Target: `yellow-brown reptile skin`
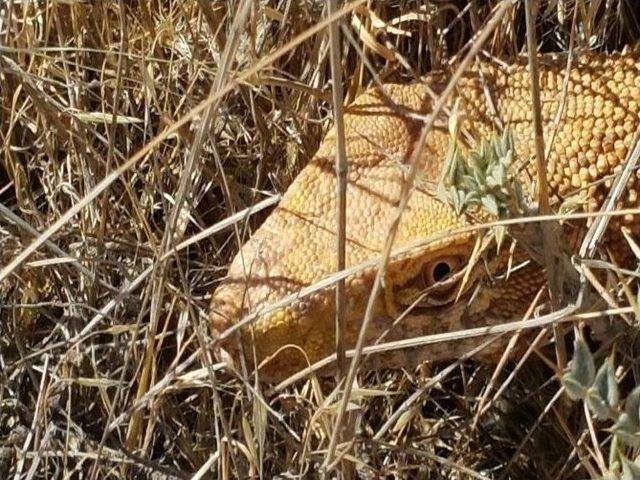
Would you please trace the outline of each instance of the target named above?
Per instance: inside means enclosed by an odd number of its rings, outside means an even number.
[[[611,175],[621,169],[639,123],[640,97],[640,62],[635,56],[618,54],[607,56],[591,54],[573,59],[565,96],[566,58],[540,56],[540,82],[545,142],[551,143],[547,175],[555,207],[566,198],[581,190],[586,196],[581,204],[584,210],[597,211],[610,189]],[[214,332],[222,332],[249,312],[260,309],[336,272],[336,211],[334,166],[335,134],[331,130],[316,155],[287,190],[280,203],[232,262],[228,274],[214,293],[210,311]],[[421,118],[408,112],[429,113],[433,100],[426,85],[437,95],[445,86],[446,76],[432,73],[416,85],[384,85],[384,94],[377,89],[366,91],[345,111],[346,147],[349,167],[347,201],[347,266],[357,265],[379,256],[396,208],[407,164],[422,126]],[[545,279],[543,269],[532,262],[506,277],[499,274],[506,264],[507,248],[492,264],[493,273],[488,275],[484,266],[475,267],[466,292],[457,299],[450,295],[437,306],[415,309],[387,333],[386,341],[494,324],[521,318]],[[463,77],[450,104],[459,99],[459,121],[465,137],[477,140],[496,135],[504,125],[513,133],[518,158],[528,166],[519,176],[526,192],[532,191],[535,169],[529,77],[525,61],[509,64],[481,63]],[[329,287],[258,318],[242,335],[245,358],[261,361],[288,344],[299,348],[284,348],[260,370],[261,379],[278,380],[334,352],[335,292]],[[457,216],[451,207],[434,199],[432,184],[438,180],[449,142],[446,115],[431,134],[423,153],[420,178],[402,218],[394,249],[475,222],[470,215]],[[404,287],[425,285],[421,275],[442,257],[458,259],[464,267],[476,241],[475,233],[449,235],[391,261],[385,276],[385,291],[377,302],[367,342],[374,343],[403,309],[400,299]],[[346,342],[350,348],[355,343],[375,273],[373,266],[347,278]],[[422,360],[456,358],[478,342],[475,340],[391,352],[373,360],[372,366],[409,366]],[[619,207],[636,207],[639,171],[634,172]],[[640,222],[635,216],[622,219],[637,235]],[[516,250],[516,259],[527,259],[524,251]],[[615,221],[609,230],[620,227]]]

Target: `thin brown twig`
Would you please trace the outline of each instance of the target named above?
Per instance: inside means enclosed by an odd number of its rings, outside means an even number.
[[[542,215],[550,214],[549,189],[547,178],[547,168],[542,121],[536,34],[535,26],[538,4],[537,0],[525,0],[525,11],[528,59],[530,70],[530,89],[532,104],[532,116],[535,141],[536,165],[537,176],[536,189],[538,204],[538,212]],[[542,246],[545,269],[551,302],[554,309],[559,306],[562,296],[562,285],[564,274],[561,269],[561,250],[558,256],[558,225],[552,222],[540,223],[542,234]],[[566,365],[566,352],[564,347],[563,332],[554,326],[554,331],[557,360],[560,370]]]
[[[336,180],[336,214],[337,238],[336,249],[337,271],[343,271],[346,265],[346,205],[347,179],[348,168],[346,155],[346,144],[344,128],[343,88],[342,83],[343,78],[340,51],[340,32],[338,19],[329,25],[330,57],[332,80],[332,86],[334,117],[334,126],[336,133],[336,156],[335,160]],[[345,338],[345,308],[346,304],[345,279],[343,278],[336,283],[336,349],[338,361],[338,369],[341,379],[346,375]],[[328,0],[327,11],[329,15],[335,14],[337,7],[337,0]]]
[[[610,220],[608,213],[615,211],[616,204],[626,188],[632,174],[637,171],[637,165],[640,158],[640,125],[636,130],[632,146],[625,160],[623,169],[616,177],[611,189],[600,210],[601,215],[596,218],[594,222],[590,227],[584,238],[579,250],[580,257],[593,258],[599,243],[604,235]]]
[[[118,3],[120,38],[120,42],[116,70],[115,86],[112,99],[112,109],[108,137],[108,148],[106,158],[105,172],[111,171],[112,165],[115,160],[115,148],[117,125],[117,118],[119,111],[123,73],[126,58],[124,54],[128,41],[128,34],[125,5],[123,1],[119,0]],[[107,215],[100,215],[97,237],[98,256],[102,256],[104,249],[104,240],[107,223]],[[101,200],[99,209],[104,212],[107,210],[107,206],[109,199],[108,195],[104,195]],[[96,461],[90,478],[94,478]],[[98,459],[100,456],[100,449],[98,452]],[[95,290],[94,286],[91,290]]]
[[[408,349],[449,342],[453,342],[475,338],[546,327],[559,323],[566,323],[595,320],[611,315],[617,315],[633,312],[633,306],[580,313],[576,313],[577,307],[571,305],[560,310],[526,321],[520,320],[493,325],[466,329],[462,330],[428,335],[387,342],[369,346],[362,347],[361,354],[378,354],[400,349]],[[320,371],[335,362],[335,354],[326,357],[316,362],[312,365],[284,380],[272,389],[276,393],[315,372]],[[346,351],[347,358],[354,358],[357,352],[354,348]],[[555,365],[549,365],[554,371],[559,372]]]
[[[520,340],[520,332],[516,332],[510,339],[509,342],[496,366],[488,383],[478,401],[474,418],[472,425],[472,429],[476,429],[479,420],[484,411],[489,408],[489,404],[486,404],[488,397],[495,385],[500,374],[503,370],[506,363],[509,359],[517,342]],[[525,321],[530,319],[539,303],[543,290],[540,288],[522,318]]]
[[[435,103],[431,114],[423,127],[412,156],[409,169],[401,190],[399,203],[387,237],[370,296],[367,305],[355,349],[355,354],[352,360],[345,385],[344,395],[337,414],[331,439],[322,468],[326,471],[331,469],[338,438],[350,396],[369,325],[371,323],[375,303],[382,285],[382,279],[388,264],[393,244],[400,222],[401,217],[407,205],[417,173],[419,161],[428,135],[431,131],[438,116],[448,101],[462,75],[473,60],[495,27],[501,22],[503,17],[514,3],[510,1],[505,1],[497,8],[495,13],[475,39],[469,51],[460,64],[436,103]]]

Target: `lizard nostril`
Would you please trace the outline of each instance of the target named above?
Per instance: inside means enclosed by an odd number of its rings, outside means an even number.
[[[220,335],[235,323],[241,315],[241,309],[234,300],[234,290],[231,286],[227,288],[223,287],[214,296],[211,303],[210,314],[210,318],[211,324],[216,335]]]

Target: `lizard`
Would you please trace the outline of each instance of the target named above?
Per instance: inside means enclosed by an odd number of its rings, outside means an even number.
[[[261,380],[278,381],[335,352],[335,285],[327,285],[301,297],[300,291],[336,273],[336,131],[330,129],[315,155],[294,180],[277,206],[239,251],[212,297],[209,317],[213,333],[226,339],[221,344],[233,359],[243,354],[250,366],[258,365]],[[491,325],[522,319],[538,291],[546,285],[545,268],[515,241],[512,248],[486,249],[490,258],[475,262],[469,261],[478,244],[478,229],[468,228],[494,217],[481,207],[462,212],[435,194],[453,140],[447,117],[430,132],[419,158],[419,178],[400,221],[393,248],[406,251],[390,259],[366,336],[366,344]],[[607,54],[583,53],[570,61],[558,54],[538,55],[542,124],[547,156],[546,178],[554,212],[568,199],[577,198],[576,208],[584,212],[598,212],[609,192],[616,173],[622,169],[640,124],[640,60],[631,52]],[[345,342],[348,349],[355,345],[376,273],[376,267],[397,208],[401,188],[424,121],[448,78],[443,72],[431,72],[416,83],[382,84],[363,91],[345,110],[344,122],[347,162],[346,267],[363,266],[346,277]],[[481,59],[461,77],[448,106],[455,109],[464,148],[473,149],[473,144],[509,130],[515,155],[525,168],[508,170],[531,203],[534,197],[536,169],[529,68],[525,58],[517,58],[509,63]],[[396,350],[373,356],[370,367],[407,368],[422,361],[456,359],[479,343],[478,338]],[[637,236],[640,232],[639,216],[631,214],[612,219],[605,240],[614,242],[622,225]],[[637,207],[640,171],[634,170],[616,206],[620,208]],[[565,222],[563,232],[577,242],[589,221]],[[500,354],[505,345],[498,342],[478,354],[479,360]],[[253,312],[255,318],[237,330],[235,341],[224,332]],[[433,239],[413,249],[409,246],[428,238]]]

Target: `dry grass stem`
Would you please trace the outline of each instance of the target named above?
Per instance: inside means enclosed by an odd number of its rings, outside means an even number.
[[[545,185],[546,162],[553,154],[572,95],[569,73],[584,52],[640,51],[640,16],[633,0],[516,1],[322,0],[188,0],[170,2],[0,1],[0,478],[19,480],[61,478],[120,479],[299,478],[581,478],[601,476],[607,470],[614,434],[610,425],[566,397],[554,347],[571,352],[575,330],[587,338],[597,365],[612,356],[622,399],[638,384],[637,324],[640,319],[639,269],[604,240],[605,233],[640,213],[624,188],[638,181],[639,133],[622,169],[575,192],[577,198],[603,183],[610,191],[599,211],[556,211],[561,199]],[[565,53],[567,65],[554,122],[542,129],[537,118],[546,109],[533,74],[531,88],[540,211],[531,215],[468,225],[394,248],[395,231],[414,188],[433,189],[421,181],[418,160],[430,131],[447,128],[459,79],[480,60],[505,63],[525,54],[536,71],[535,51]],[[586,236],[570,262],[581,281],[576,305],[566,298],[552,308],[542,290],[526,316],[499,324],[391,341],[387,330],[372,345],[363,343],[387,263],[453,235],[476,234],[480,237],[469,261],[480,270],[494,245],[486,233],[498,227],[508,232],[538,224],[546,232],[553,225],[585,225]],[[266,218],[335,124],[336,220],[335,273],[245,315],[214,340],[209,329],[210,299],[239,249]],[[354,213],[346,203],[347,165],[344,108],[369,86],[420,81],[435,71],[443,71],[443,85],[430,91],[432,110],[428,115],[397,108],[423,126],[410,158],[394,223],[382,254],[356,265],[349,263],[348,221]],[[214,355],[218,345],[265,314],[323,291],[336,289],[336,352],[276,385],[261,384],[246,365],[231,366]],[[358,367],[367,357],[473,340],[477,347],[451,362],[430,362],[414,369],[369,371]],[[342,320],[348,304],[343,285],[352,276],[377,267],[378,273],[356,346],[346,341]],[[640,262],[640,243],[634,230],[622,227],[619,241]],[[509,347],[496,368],[476,361],[499,342]],[[485,94],[496,132],[508,127],[508,119],[500,118],[488,83]],[[478,135],[466,127],[459,132],[466,145],[475,145]],[[421,302],[422,296],[398,315],[397,325]],[[323,370],[338,365],[339,378],[320,376]],[[523,261],[509,260],[509,274],[520,271]],[[550,345],[551,329],[569,332]],[[475,281],[470,268],[463,275],[465,284]]]

